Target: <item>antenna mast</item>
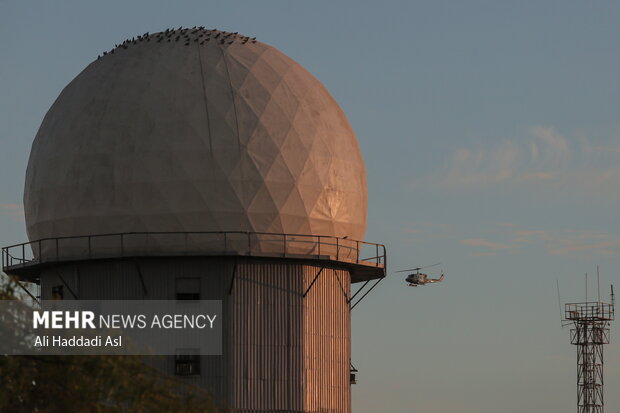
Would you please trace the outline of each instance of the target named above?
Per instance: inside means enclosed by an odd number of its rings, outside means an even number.
[[[565,303],[564,321],[572,323],[573,327],[570,332],[571,344],[577,346],[577,359],[578,413],[604,413],[603,382],[603,345],[608,344],[610,335],[610,322],[615,319],[614,304],[615,300],[612,284],[611,291],[611,303],[605,303],[600,301],[590,302],[578,303]]]

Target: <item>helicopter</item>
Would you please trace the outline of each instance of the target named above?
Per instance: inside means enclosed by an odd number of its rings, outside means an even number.
[[[411,288],[412,287],[422,286],[428,284],[437,283],[443,281],[445,277],[443,271],[442,272],[440,277],[435,279],[433,278],[429,278],[427,274],[423,273],[419,273],[421,269],[429,268],[442,264],[440,263],[435,264],[423,267],[419,267],[405,270],[397,271],[397,273],[414,271],[408,275],[405,280]]]

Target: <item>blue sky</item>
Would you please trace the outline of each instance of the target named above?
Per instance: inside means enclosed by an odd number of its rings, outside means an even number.
[[[620,145],[620,58],[617,42],[620,37],[620,3],[609,1],[393,1],[373,2],[351,1],[167,1],[0,1],[0,245],[26,240],[21,201],[29,147],[44,115],[62,88],[102,51],[128,37],[171,27],[201,25],[255,36],[297,60],[326,85],[346,113],[357,134],[367,166],[370,210],[367,240],[387,244],[391,271],[441,261],[448,279],[442,284],[416,289],[406,287],[400,275],[392,274],[353,311],[353,362],[360,371],[353,391],[354,413],[451,412],[471,413],[566,412],[576,407],[576,354],[566,329],[560,330],[555,279],[559,279],[563,301],[583,299],[584,272],[594,273],[600,263],[605,298],[611,281],[620,287],[619,267]],[[612,390],[620,387],[620,326],[612,330],[612,344],[606,347],[607,411],[620,411],[620,397]]]

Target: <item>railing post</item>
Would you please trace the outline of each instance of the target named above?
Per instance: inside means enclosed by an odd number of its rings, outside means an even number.
[[[339,239],[340,238],[336,237],[336,245],[337,249],[336,260],[339,261]]]
[[[248,255],[250,256],[252,255],[251,244],[251,237],[250,232],[247,232],[248,240]]]
[[[284,257],[286,257],[287,253],[287,239],[286,234],[283,234],[284,250]]]
[[[92,259],[92,252],[91,239],[91,235],[89,235],[88,238],[88,255],[89,259]]]
[[[188,234],[186,231],[184,234],[185,248],[185,252],[184,250],[186,257],[188,254]]]
[[[25,264],[25,244],[22,244],[22,266],[26,265]]]
[[[224,252],[227,252],[228,251],[227,240],[227,232],[224,232]]]
[[[124,257],[124,237],[122,233],[120,235],[121,256],[122,257]]]
[[[360,250],[360,245],[359,240],[356,240],[356,263],[359,264]]]
[[[321,237],[319,234],[318,239],[318,255],[320,259],[321,253]]]
[[[375,256],[377,257],[376,260],[376,266],[379,266],[379,256],[378,249],[379,245],[377,244],[375,244],[376,248],[376,252]]]
[[[383,253],[383,264],[384,274],[387,274],[387,259],[386,250],[384,245],[382,245]]]
[[[56,249],[56,261],[60,260],[59,259],[59,238],[57,238],[55,239]]]

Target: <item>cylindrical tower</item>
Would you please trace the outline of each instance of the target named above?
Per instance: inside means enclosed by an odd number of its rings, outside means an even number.
[[[224,355],[204,357],[189,371],[181,369],[172,357],[163,369],[203,385],[238,412],[350,412],[350,313],[351,283],[385,277],[385,248],[381,245],[362,242],[366,226],[367,194],[364,165],[356,138],[345,116],[323,85],[297,63],[272,47],[245,36],[195,27],[133,37],[100,56],[67,85],[46,115],[33,144],[26,177],[24,200],[29,243],[3,249],[4,270],[41,284],[41,298],[88,299],[222,299],[224,311]],[[22,256],[28,248],[33,256]]]

